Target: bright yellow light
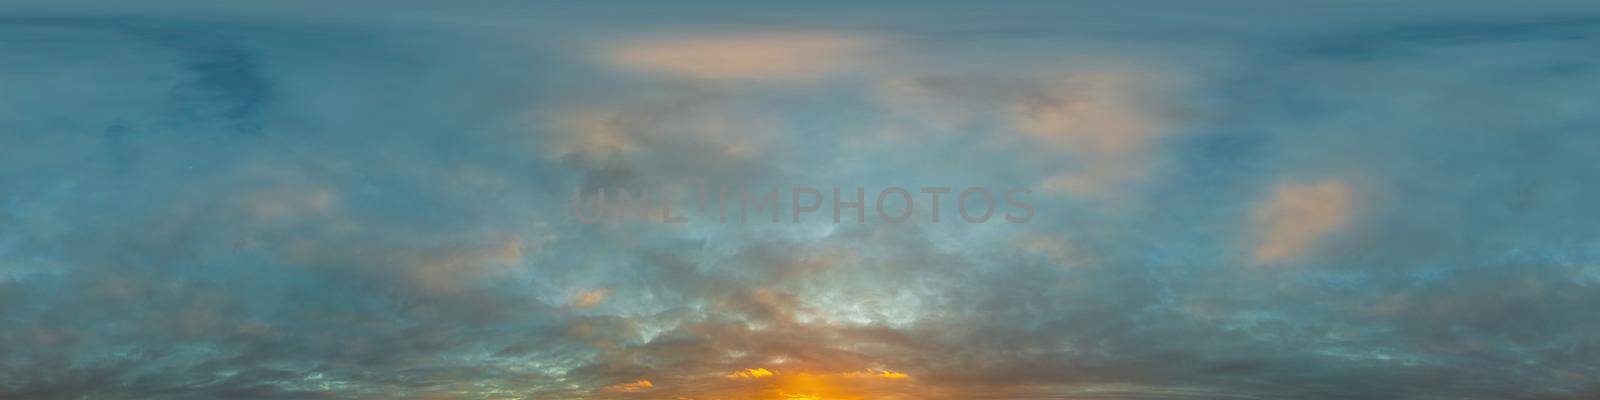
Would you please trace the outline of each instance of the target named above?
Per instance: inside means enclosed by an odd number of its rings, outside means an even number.
[[[757,368],[753,369],[746,369],[725,375],[725,377],[733,379],[751,379],[774,376],[774,372],[771,371],[764,368]]]

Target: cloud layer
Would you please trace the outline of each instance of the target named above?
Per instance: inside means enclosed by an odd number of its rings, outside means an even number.
[[[1600,246],[1597,148],[1600,11],[1589,6],[1410,5],[1380,12],[1357,6],[1238,4],[1240,12],[1096,5],[1004,5],[980,13],[937,5],[821,5],[763,9],[727,4],[686,4],[676,8],[580,5],[551,8],[493,2],[474,9],[350,2],[254,6],[252,17],[176,0],[137,10],[110,4],[23,4],[0,12],[0,344],[0,399],[943,399],[1206,398],[1585,399],[1600,395]],[[691,223],[580,223],[568,208],[574,190],[680,184],[690,178],[728,187],[1032,187],[1036,216],[1027,224],[716,223],[711,210],[687,210]]]

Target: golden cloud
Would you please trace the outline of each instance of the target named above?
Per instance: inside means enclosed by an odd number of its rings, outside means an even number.
[[[735,379],[753,379],[774,376],[773,372],[764,368],[756,368],[754,369],[746,369],[725,375],[726,378]]]
[[[767,398],[790,399],[823,399],[838,400],[883,398],[883,394],[901,392],[907,389],[909,375],[901,373],[879,370],[834,373],[810,373],[804,372],[785,375],[767,391]]]
[[[650,380],[639,380],[638,381],[607,386],[601,388],[600,391],[608,393],[628,393],[646,391],[654,388],[655,386]]]
[[[889,379],[907,379],[911,377],[908,374],[884,370],[866,370],[868,371],[850,372],[841,374],[842,376],[854,378],[866,378]]]

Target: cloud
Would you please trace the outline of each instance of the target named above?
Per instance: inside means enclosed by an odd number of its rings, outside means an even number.
[[[650,380],[639,380],[637,381],[601,387],[600,391],[610,393],[628,393],[648,391],[656,387]]]
[[[1049,192],[1075,196],[1104,198],[1119,194],[1130,184],[1146,179],[1151,165],[1161,162],[1160,141],[1173,131],[1170,109],[1183,92],[1174,74],[1157,72],[1126,62],[1101,61],[1092,66],[1052,67],[1053,71],[1013,71],[992,75],[942,75],[934,71],[922,75],[886,77],[875,89],[874,97],[891,111],[886,139],[900,146],[932,140],[950,140],[951,135],[986,135],[986,146],[1003,149],[1018,161],[1035,163],[1026,167],[1046,171],[1035,179],[1036,187]],[[961,150],[969,152],[981,150],[968,147]],[[1000,132],[1012,134],[994,138]]]
[[[66,3],[56,18],[0,18],[0,82],[22,96],[0,96],[0,150],[0,182],[0,341],[0,397],[27,399],[393,398],[927,399],[1121,397],[1130,398],[1594,398],[1600,352],[1595,237],[1596,135],[1589,135],[1600,71],[1588,60],[1600,31],[1592,21],[1396,24],[1365,18],[1358,6],[1315,20],[1264,9],[1203,19],[1149,12],[1060,25],[1091,5],[972,14],[930,5],[915,14],[885,7],[861,21],[690,4],[668,9],[502,8],[387,24],[351,19],[279,20],[71,17]],[[715,183],[930,184],[1048,184],[1073,196],[1039,196],[1031,224],[718,224],[587,226],[568,219],[570,189],[708,174]],[[691,38],[646,35],[711,26],[740,29],[872,27],[907,40],[846,52],[843,60],[799,60],[819,66],[740,73],[619,64],[551,50],[619,35],[661,45]],[[1258,259],[1269,264],[1317,260],[1287,280],[1229,266]],[[1349,179],[1285,180],[1283,171],[1350,171]],[[1079,207],[1080,194],[1115,193],[1116,207]],[[1214,113],[1183,120],[1169,112],[1199,99]],[[1418,8],[1416,18],[1448,20],[1455,9]]]
[[[823,77],[860,62],[859,58],[869,52],[877,41],[869,38],[833,33],[762,33],[758,32],[643,39],[626,43],[609,50],[610,63],[621,68],[651,74],[702,79],[764,81],[795,81]]]
[[[1075,72],[1059,77],[1042,79],[1040,90],[1022,95],[1012,107],[1013,123],[1021,132],[1061,147],[1085,152],[1099,158],[1109,159],[1126,157],[1145,149],[1162,130],[1162,123],[1147,110],[1141,109],[1139,98],[1154,79],[1152,75],[1123,70]]]
[[[732,379],[752,379],[772,376],[774,373],[764,368],[747,369],[736,371],[725,376],[726,377]]]
[[[889,371],[880,370],[876,371],[849,372],[843,375],[853,377],[860,377],[884,379],[910,379],[909,375],[904,373]]]
[[[1269,197],[1256,207],[1253,213],[1258,237],[1253,259],[1256,264],[1274,264],[1296,260],[1312,249],[1321,239],[1345,227],[1354,212],[1355,195],[1351,187],[1343,181],[1328,180],[1312,183],[1284,183],[1273,188]]]
[[[593,307],[603,303],[609,294],[609,290],[605,289],[597,289],[593,290],[587,290],[579,292],[572,300],[573,307],[584,308]]]
[[[586,158],[602,159],[608,157],[623,157],[639,150],[641,140],[630,131],[636,127],[632,127],[626,116],[618,112],[609,110],[579,110],[568,114],[570,116],[562,120],[566,125],[557,127],[563,131],[572,133],[559,150],[562,154],[576,154]]]
[[[1012,106],[1012,124],[1021,132],[1045,143],[1055,149],[1078,155],[1078,167],[1051,177],[1040,183],[1043,189],[1083,196],[1104,196],[1116,193],[1121,185],[1142,179],[1147,172],[1148,164],[1156,162],[1156,141],[1170,129],[1152,104],[1161,94],[1163,79],[1160,75],[1129,69],[1074,73],[1044,81],[1042,90],[1026,94]]]

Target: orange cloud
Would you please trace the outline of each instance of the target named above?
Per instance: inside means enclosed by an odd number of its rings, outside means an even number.
[[[1308,184],[1282,184],[1274,188],[1270,197],[1255,210],[1255,217],[1259,239],[1254,251],[1254,261],[1258,264],[1267,264],[1291,261],[1301,256],[1323,237],[1344,227],[1353,213],[1353,190],[1344,182],[1332,180]]]
[[[603,302],[608,296],[610,290],[604,289],[596,289],[583,291],[574,296],[572,302],[573,306],[580,308],[586,308],[596,306]]]
[[[1047,86],[1045,90],[1022,99],[1013,109],[1014,124],[1022,132],[1045,140],[1071,146],[1099,155],[1108,156],[1124,155],[1140,150],[1159,133],[1159,124],[1137,106],[1136,97],[1148,79],[1137,74],[1121,71],[1103,71],[1074,74],[1062,77]]]
[[[1159,76],[1135,71],[1108,70],[1076,73],[1055,78],[1040,91],[1022,97],[1012,108],[1012,123],[1021,133],[1074,155],[1080,159],[1081,167],[1046,179],[1041,185],[1045,190],[1063,192],[1076,195],[1107,195],[1116,184],[1141,178],[1149,161],[1151,148],[1157,139],[1166,132],[1165,126],[1145,103],[1146,98],[1160,82]]]
[[[717,35],[641,40],[618,47],[610,53],[610,63],[624,68],[646,72],[703,79],[746,79],[791,80],[816,78],[838,70],[857,59],[860,54],[871,47],[874,41],[858,37],[827,33],[767,33],[763,34]]]
[[[754,369],[746,369],[728,374],[725,377],[733,379],[753,379],[773,376],[775,373],[764,368],[756,368]]]
[[[911,378],[907,374],[882,370],[863,371],[836,373],[809,373],[805,372],[783,375],[767,393],[767,398],[788,399],[818,399],[841,400],[883,398],[885,394],[904,392],[907,388],[905,380]]]
[[[882,371],[876,375],[877,377],[887,379],[907,379],[911,377],[908,374],[896,372],[886,371]]]
[[[883,370],[867,370],[869,371],[857,372],[852,372],[841,374],[846,377],[863,378],[896,379],[907,379],[911,377],[908,374]]]
[[[655,386],[650,380],[639,380],[634,382],[606,386],[601,388],[601,392],[614,393],[628,393],[646,391],[654,388]]]

